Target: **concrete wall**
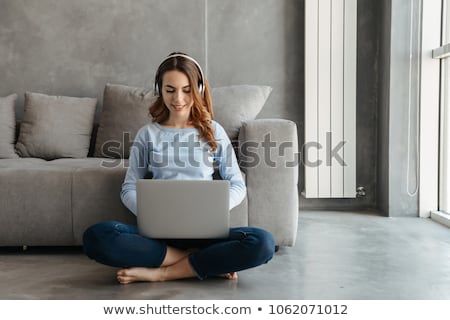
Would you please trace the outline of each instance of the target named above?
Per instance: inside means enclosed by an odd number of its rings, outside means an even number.
[[[161,58],[174,50],[182,50],[190,53],[199,59],[200,63],[205,63],[204,0],[181,1],[177,0],[134,0],[130,1],[108,0],[81,0],[77,1],[65,0],[0,0],[0,70],[2,70],[2,80],[0,84],[0,96],[14,92],[22,95],[26,90],[58,95],[88,96],[101,98],[104,86],[107,82],[141,86],[148,86],[152,84],[155,70]],[[21,117],[23,100],[19,100],[18,116]]]
[[[302,102],[303,75],[302,42],[303,1],[289,0],[247,0],[242,2],[217,0],[116,0],[77,1],[63,0],[0,0],[0,68],[2,75],[0,86],[0,96],[15,92],[21,95],[27,90],[52,94],[101,97],[103,88],[107,82],[149,87],[152,83],[155,70],[162,58],[172,51],[184,51],[194,56],[205,69],[212,86],[235,84],[260,84],[273,86],[274,90],[260,117],[283,117],[299,122],[299,106]],[[22,114],[22,100],[19,100],[18,117]]]
[[[0,84],[0,97],[15,92],[20,95],[17,114],[20,119],[23,111],[23,93],[27,91],[42,92],[47,94],[98,97],[100,111],[104,86],[107,82],[149,87],[153,82],[154,72],[162,57],[175,50],[190,53],[203,65],[212,86],[239,84],[256,84],[271,85],[274,89],[259,118],[289,118],[298,124],[299,142],[303,142],[304,99],[304,0],[115,0],[0,0],[0,69],[2,73]],[[377,208],[377,183],[378,113],[380,74],[379,64],[380,52],[381,3],[374,0],[358,0],[358,54],[357,141],[357,185],[366,187],[367,197],[349,200],[331,200],[301,199],[301,208]],[[300,170],[299,190],[303,189],[304,171]]]
[[[418,144],[417,137],[419,130],[417,123],[418,118],[420,81],[419,73],[420,63],[420,8],[423,0],[391,0],[387,8],[390,12],[390,36],[389,65],[384,68],[389,70],[389,89],[388,96],[384,96],[386,104],[383,105],[383,114],[388,115],[388,123],[382,121],[383,135],[388,135],[388,147],[384,146],[381,152],[383,160],[379,167],[387,171],[381,172],[382,180],[381,188],[386,188],[388,197],[384,194],[380,202],[380,206],[385,214],[391,216],[418,216],[418,195],[417,191],[418,177]]]

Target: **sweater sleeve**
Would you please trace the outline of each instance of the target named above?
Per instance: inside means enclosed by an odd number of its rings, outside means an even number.
[[[230,210],[240,204],[245,197],[246,193],[246,187],[240,170],[232,144],[225,131],[221,125],[215,122],[215,136],[217,144],[217,149],[214,160],[219,164],[219,172],[222,179],[230,181],[230,187],[229,208]]]
[[[137,134],[134,142],[130,151],[129,164],[120,195],[122,202],[133,214],[137,215],[137,208],[136,183],[138,179],[144,178],[148,170],[148,139],[145,138],[146,134],[145,126],[139,130]]]

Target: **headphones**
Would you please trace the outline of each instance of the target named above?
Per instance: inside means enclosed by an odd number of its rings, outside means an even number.
[[[182,57],[191,61],[195,64],[200,74],[200,78],[198,81],[198,89],[203,98],[205,89],[204,84],[204,75],[202,70],[199,64],[196,60],[189,56],[185,54],[179,54],[173,54],[168,56],[163,60],[161,62],[158,68],[155,76],[154,87],[154,91],[156,96],[162,96],[162,93],[158,83],[161,79],[160,78],[160,71],[161,67],[165,61],[166,62],[169,59],[176,57]]]

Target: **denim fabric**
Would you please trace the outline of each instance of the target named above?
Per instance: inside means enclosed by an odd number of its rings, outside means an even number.
[[[231,228],[227,239],[188,239],[184,240],[178,239],[152,239],[139,235],[136,226],[114,221],[109,221],[96,224],[86,230],[83,237],[84,251],[88,257],[106,265],[123,268],[132,267],[159,267],[165,258],[167,246],[178,248],[183,250],[190,249],[196,249],[189,255],[189,261],[193,270],[200,279],[208,277],[251,268],[268,262],[274,255],[275,243],[271,234],[265,230],[253,227],[245,227]]]

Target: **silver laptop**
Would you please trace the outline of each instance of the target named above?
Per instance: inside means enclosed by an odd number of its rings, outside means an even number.
[[[137,183],[137,221],[139,233],[147,237],[161,239],[211,239],[228,237],[229,231],[229,180],[213,180],[209,181],[197,180],[165,180],[139,179]]]

